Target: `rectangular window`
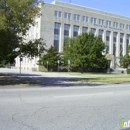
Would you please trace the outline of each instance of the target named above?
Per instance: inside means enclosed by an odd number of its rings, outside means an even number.
[[[68,38],[69,36],[70,25],[66,24],[64,26],[64,39]]]
[[[59,49],[59,44],[60,32],[60,28],[61,24],[59,23],[55,23],[54,26],[54,48],[55,46],[58,51]]]
[[[58,17],[58,11],[55,11],[55,17]]]
[[[91,28],[91,33],[95,34],[96,30],[95,28]]]
[[[125,25],[122,23],[120,23],[120,28],[123,29],[124,29]]]
[[[82,19],[83,22],[88,22],[88,17],[87,16],[83,16]]]
[[[71,18],[71,14],[66,12],[64,14],[64,18],[69,19]]]
[[[113,32],[113,55],[117,54],[116,53],[116,49],[117,37],[117,32]]]
[[[113,27],[117,28],[118,27],[118,23],[117,22],[113,22]]]
[[[117,39],[117,32],[114,32],[113,35],[113,43],[116,43]]]
[[[100,19],[99,20],[99,25],[103,25],[104,24],[104,20]]]
[[[120,43],[123,44],[123,40],[124,34],[120,33]]]
[[[79,21],[80,19],[80,15],[76,14],[74,14],[74,20]]]
[[[102,39],[103,32],[104,31],[99,29],[99,34],[98,32],[99,37],[101,37]]]
[[[88,28],[86,27],[82,27],[82,33],[87,32]]]
[[[96,18],[91,17],[91,23],[96,24]]]
[[[111,26],[111,21],[106,20],[108,21],[106,21],[106,26]]]
[[[126,25],[126,29],[129,30],[130,30],[130,25]]]
[[[74,25],[73,33],[73,37],[76,38],[78,36],[79,26]]]
[[[55,11],[54,16],[57,17],[62,17],[62,12],[60,11]]]
[[[110,38],[110,34],[111,32],[110,31],[106,31],[106,53],[109,53],[109,46]]]

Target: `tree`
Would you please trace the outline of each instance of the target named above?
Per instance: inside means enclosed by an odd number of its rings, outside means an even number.
[[[124,55],[121,56],[120,61],[120,66],[124,68],[128,68],[130,65],[130,54],[129,56],[130,49],[130,45],[128,46],[128,50],[126,54],[127,55],[122,56]]]
[[[120,61],[120,66],[124,68],[128,68],[130,64],[130,55],[128,54],[124,56],[121,56]]]
[[[40,16],[40,8],[39,3],[42,2],[43,4],[42,0],[0,0],[0,60],[8,60],[9,55],[11,55],[14,48],[15,48],[19,47],[20,43],[23,46],[24,37],[25,36],[27,31],[29,30],[30,26],[34,26],[35,24],[34,18]],[[31,41],[34,42],[37,46],[37,41]],[[29,42],[28,44],[30,44]],[[24,48],[26,48],[25,46]],[[25,51],[27,51],[26,49]]]
[[[85,68],[92,69],[96,69],[106,67],[108,62],[104,55],[102,55],[102,51],[103,52],[105,48],[105,44],[100,37],[95,37],[94,34],[86,32],[74,39],[75,38],[68,38],[65,43],[64,50],[64,58],[66,59],[70,59],[71,61],[71,66],[74,67],[80,67],[83,73],[83,69]]]
[[[42,65],[47,66],[47,60],[48,62],[49,68],[53,69],[53,68],[57,67],[58,63],[57,62],[59,59],[61,62],[61,58],[60,55],[55,47],[51,46],[47,51],[47,53],[40,58],[38,62],[38,65]]]

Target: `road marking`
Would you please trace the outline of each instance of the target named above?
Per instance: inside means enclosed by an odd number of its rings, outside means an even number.
[[[88,94],[76,95],[72,95],[58,96],[54,96],[54,98],[66,98],[75,97],[79,97],[92,96],[100,96],[104,95],[102,96],[106,95],[110,95],[115,93],[113,92],[108,92],[106,93],[100,93]]]

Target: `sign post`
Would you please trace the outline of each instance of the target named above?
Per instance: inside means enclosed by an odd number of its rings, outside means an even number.
[[[60,60],[57,61],[58,65],[58,73],[59,71],[59,66]]]
[[[70,60],[68,60],[68,73],[70,70]]]
[[[48,64],[49,62],[47,60],[46,64],[47,62],[47,72],[48,70]]]

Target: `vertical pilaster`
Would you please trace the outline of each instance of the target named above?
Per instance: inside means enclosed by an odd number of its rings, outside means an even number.
[[[82,26],[79,26],[78,36],[79,35],[83,34],[82,33]]]
[[[99,30],[97,27],[95,31],[95,36],[98,36]]]
[[[103,30],[103,33],[102,38],[103,42],[107,43],[106,42],[106,30]]]
[[[124,34],[123,43],[123,54],[122,52],[123,56],[126,55],[126,34]]]
[[[109,38],[110,37],[109,49],[109,53],[112,54],[113,54],[113,31],[111,31],[110,34]]]
[[[73,25],[71,23],[69,33],[69,37],[72,38],[73,36]]]
[[[118,31],[117,35],[116,46],[116,57],[120,57],[120,33]]]
[[[59,52],[63,52],[63,48],[64,36],[64,24],[61,24],[60,30],[60,34],[59,45]]]

